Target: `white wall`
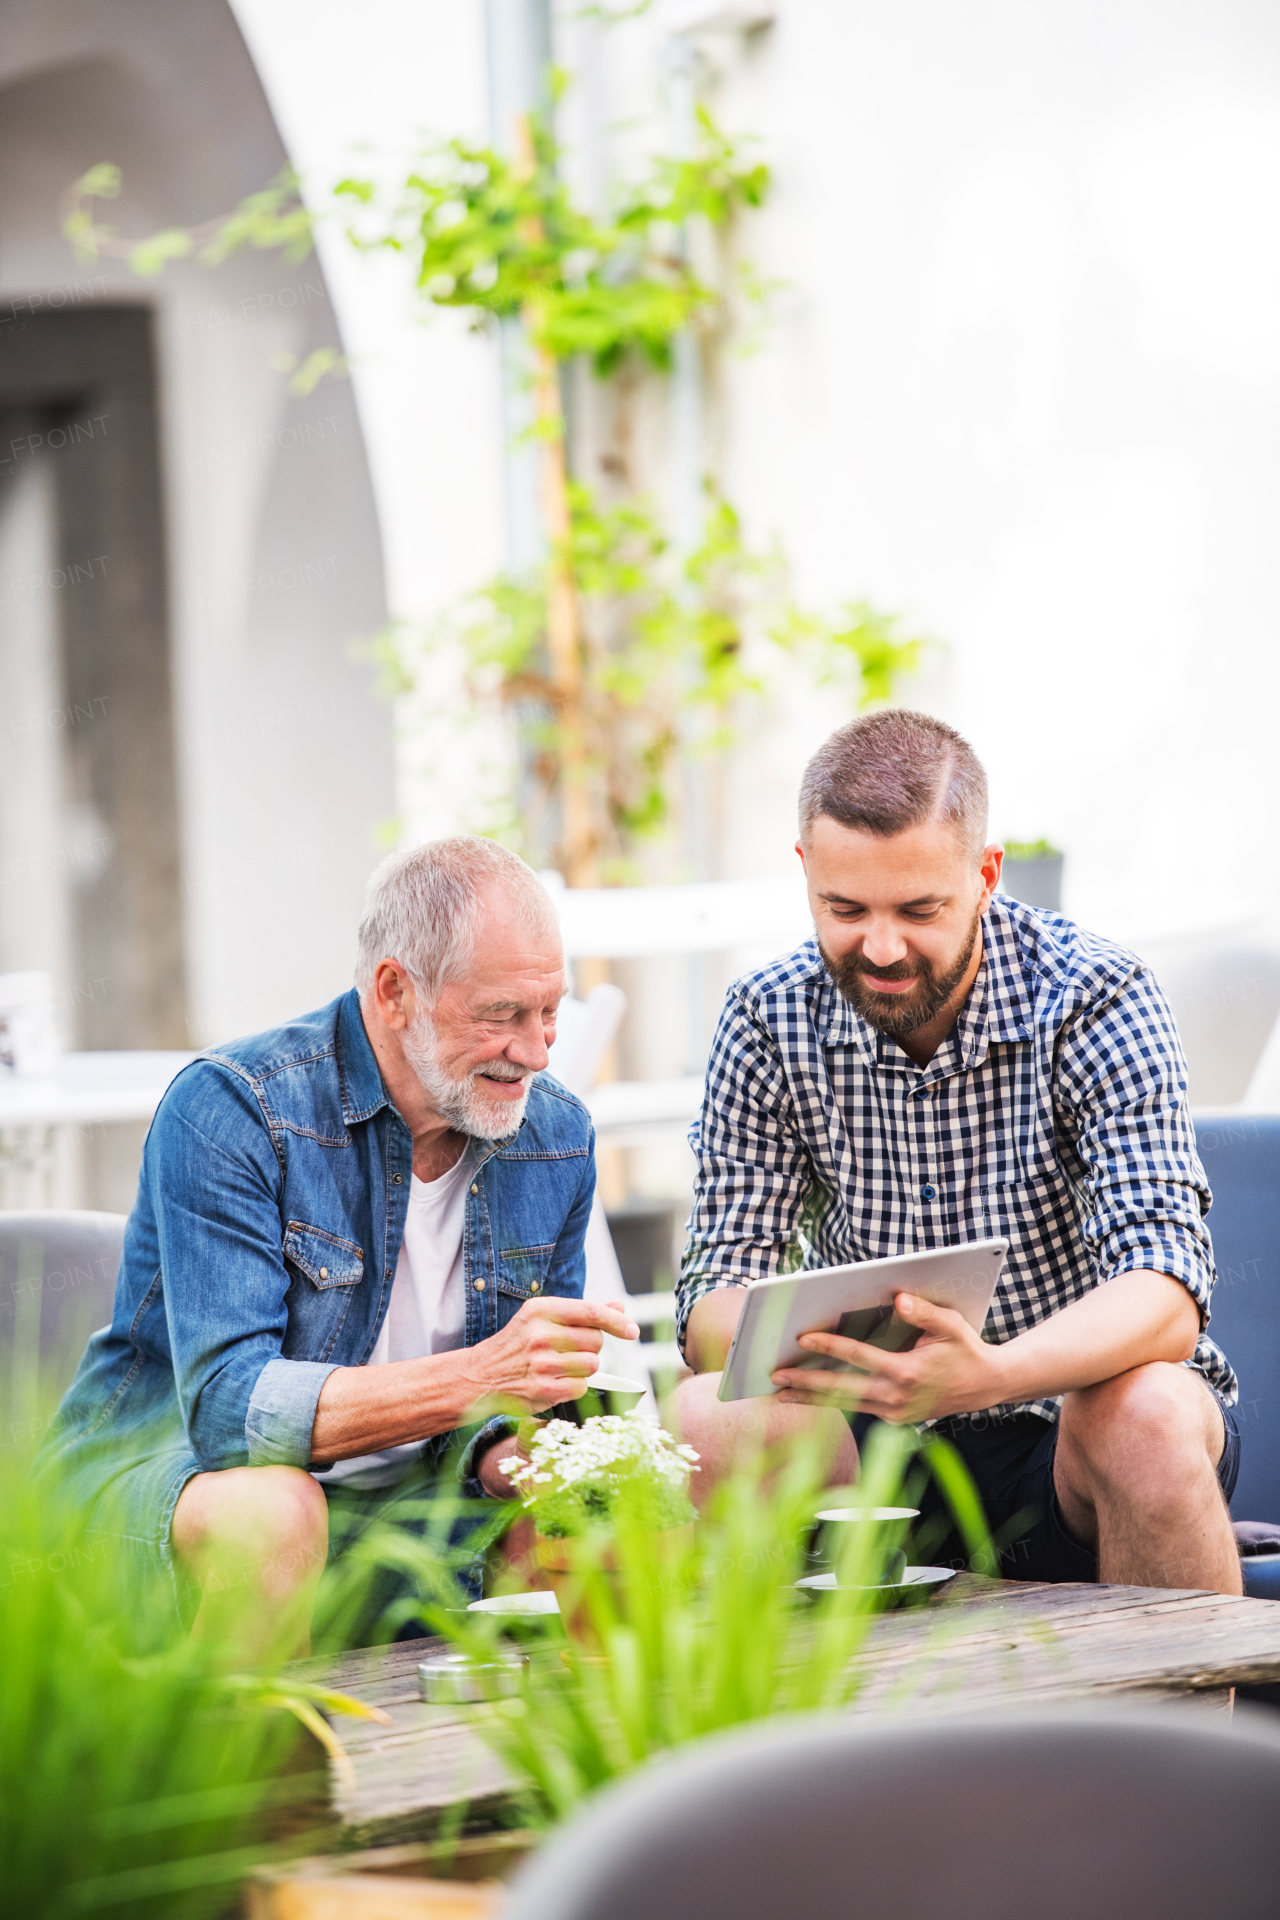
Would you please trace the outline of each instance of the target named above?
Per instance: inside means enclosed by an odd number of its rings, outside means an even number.
[[[592,199],[674,137],[662,53],[672,34],[713,16],[774,14],[766,32],[705,34],[711,108],[732,131],[757,135],[775,176],[769,207],[745,221],[737,243],[761,276],[779,282],[762,344],[713,368],[705,407],[709,461],[760,544],[780,536],[810,605],[867,595],[942,643],[901,696],[961,725],[990,767],[997,835],[1052,838],[1067,849],[1066,909],[1145,952],[1170,985],[1202,1098],[1236,1098],[1274,1006],[1266,944],[1280,928],[1273,804],[1280,580],[1271,558],[1280,492],[1280,19],[1262,0],[969,1],[776,0],[772,8],[658,0],[636,19],[607,28],[567,0],[556,11],[557,58],[579,77],[560,111],[569,172]],[[395,261],[356,261],[333,237],[324,250],[370,442],[395,610],[429,618],[501,562],[503,530],[495,347],[444,315],[421,327]],[[282,129],[318,189],[342,172],[361,139],[392,156],[426,133],[485,132],[482,0],[382,0],[361,10],[358,35],[337,0],[234,0]],[[780,871],[792,861],[794,794],[805,759],[842,715],[833,698],[792,683],[754,713],[724,780],[724,831],[712,861],[725,875]],[[419,712],[400,756],[403,830],[414,838],[459,824],[482,759],[474,737],[443,738]],[[697,1042],[670,1010],[689,997],[670,967],[630,981],[637,1004],[628,1071],[677,1072]],[[671,487],[665,400],[640,420],[640,460],[650,485]],[[1239,949],[1225,974],[1213,954],[1224,939]]]
[[[1265,903],[1277,873],[1271,801],[1280,600],[1270,532],[1280,501],[1280,246],[1280,19],[1254,0],[1061,6],[909,0],[892,8],[781,0],[775,27],[732,64],[714,103],[732,127],[759,132],[777,173],[774,198],[745,241],[758,270],[786,281],[766,349],[729,365],[721,470],[758,536],[780,533],[811,596],[870,593],[948,643],[916,696],[969,732],[992,770],[995,831],[1054,838],[1069,849],[1068,906],[1082,918],[1135,937],[1249,917]],[[625,42],[649,42],[693,8],[665,5],[607,37],[614,117],[639,105],[641,61]],[[765,812],[752,803],[756,756],[741,787],[733,863],[739,870],[790,836],[775,787]],[[831,717],[802,702],[802,717],[770,738],[787,786]]]
[[[997,832],[1055,838],[1069,850],[1067,903],[1081,918],[1135,939],[1252,918],[1277,877],[1270,803],[1280,607],[1270,532],[1280,506],[1280,17],[1260,0],[1117,0],[1068,8],[1017,0],[903,0],[892,8],[825,0],[779,0],[775,25],[736,52],[723,37],[714,106],[730,126],[759,134],[777,180],[770,206],[743,237],[756,268],[785,282],[763,350],[723,366],[728,403],[711,417],[721,474],[757,537],[782,536],[807,597],[829,603],[867,592],[947,644],[911,696],[965,727],[990,765]],[[356,380],[375,458],[396,605],[427,610],[486,572],[501,548],[492,347],[441,320],[419,333],[399,314],[392,346],[383,314],[380,352],[404,371],[398,419],[386,425],[372,363]],[[295,154],[328,165],[348,140],[397,141],[415,120],[441,133],[483,126],[481,10],[477,0],[366,7],[356,36],[346,9],[238,0],[238,11]],[[661,0],[634,22],[603,30],[566,6],[558,25],[561,56],[589,77],[564,116],[578,168],[597,175],[664,132],[658,55],[665,35],[710,9]],[[727,869],[773,868],[790,858],[790,800],[802,761],[832,721],[830,705],[799,694],[755,731],[734,796]],[[371,306],[353,268],[326,254],[349,334],[365,326]],[[446,820],[457,799],[453,766],[418,821]]]
[[[472,334],[462,314],[424,312],[404,262],[394,254],[357,252],[344,237],[345,219],[336,214],[331,188],[346,175],[402,180],[423,143],[446,137],[488,140],[484,23],[479,0],[383,0],[360,9],[358,29],[348,0],[231,0],[310,204],[319,216],[318,249],[339,317],[370,461],[386,561],[388,602],[394,617],[426,624],[504,562],[502,452],[496,348],[492,339]],[[430,728],[431,713],[407,708],[402,712],[399,793],[402,836],[411,841],[465,825],[469,741],[452,730]],[[411,734],[423,725],[430,730],[425,743]]]
[[[777,34],[777,110],[784,168],[769,233],[779,266],[813,289],[781,382],[778,367],[743,370],[736,460],[760,513],[782,519],[811,576],[832,586],[835,556],[952,643],[941,707],[971,734],[992,769],[996,831],[1053,836],[1070,850],[1068,905],[1082,918],[1132,934],[1230,919],[1253,910],[1274,871],[1269,743],[1276,690],[1277,587],[1265,527],[1277,504],[1276,408],[1280,395],[1280,254],[1268,228],[1280,178],[1280,45],[1274,13],[1258,4],[1153,6],[1128,0],[1102,8],[910,5],[880,11],[788,6]],[[826,138],[799,159],[803,101]],[[839,94],[852,80],[857,111],[840,113]]]

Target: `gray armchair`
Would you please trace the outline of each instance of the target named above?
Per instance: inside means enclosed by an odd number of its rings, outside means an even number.
[[[1214,1196],[1207,1223],[1213,1242],[1218,1278],[1211,1301],[1210,1333],[1221,1345],[1240,1380],[1241,1465],[1231,1506],[1243,1558],[1245,1592],[1256,1598],[1280,1599],[1280,1287],[1280,1114],[1229,1112],[1196,1115],[1197,1146]]]
[[[110,1321],[126,1221],[124,1215],[85,1211],[0,1211],[0,1396],[8,1402],[7,1419],[15,1422],[30,1421],[60,1395],[70,1381],[89,1333]]]
[[[790,1920],[790,1916],[831,1916],[833,1920],[1029,1920],[1195,1920],[1225,1910],[1236,1920],[1272,1920],[1280,1908],[1274,1836],[1280,1793],[1280,1735],[1258,1709],[1230,1719],[1209,1709],[1167,1707],[875,1720],[808,1716],[709,1739],[605,1790],[549,1840],[512,1880],[502,1920]]]

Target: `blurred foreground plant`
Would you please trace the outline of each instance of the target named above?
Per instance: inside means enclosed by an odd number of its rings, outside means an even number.
[[[531,1654],[521,1697],[481,1710],[480,1729],[526,1788],[526,1818],[541,1823],[558,1820],[598,1787],[661,1752],[716,1731],[770,1716],[845,1705],[860,1685],[854,1658],[886,1596],[880,1586],[901,1548],[906,1522],[868,1523],[839,1528],[838,1587],[805,1596],[794,1582],[814,1570],[808,1556],[816,1511],[843,1497],[868,1508],[912,1503],[929,1473],[938,1480],[978,1570],[996,1570],[980,1506],[958,1455],[943,1439],[883,1426],[868,1441],[860,1484],[837,1495],[824,1482],[823,1462],[815,1448],[795,1445],[782,1457],[747,1465],[718,1490],[686,1551],[673,1558],[638,1508],[615,1500],[608,1529],[582,1537],[582,1604],[590,1620],[590,1636],[566,1645],[557,1621],[522,1620],[516,1628]],[[426,1621],[478,1661],[493,1658],[500,1628],[511,1619],[457,1612],[441,1584],[439,1604],[425,1608]]]
[[[53,1919],[92,1912],[190,1917],[224,1911],[231,1892],[254,1865],[281,1857],[272,1829],[288,1812],[325,1797],[323,1774],[290,1772],[298,1758],[300,1721],[342,1766],[341,1748],[321,1712],[365,1711],[352,1702],[279,1673],[229,1674],[227,1650],[189,1639],[179,1623],[167,1577],[132,1560],[128,1541],[86,1532],[45,1476],[37,1490],[25,1480],[25,1462],[12,1459],[0,1467],[0,1850],[7,1912]]]

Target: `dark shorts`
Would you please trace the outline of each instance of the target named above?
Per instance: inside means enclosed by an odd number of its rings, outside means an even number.
[[[983,1425],[965,1418],[939,1422],[936,1428],[960,1453],[974,1482],[1005,1579],[1057,1583],[1098,1581],[1096,1554],[1068,1533],[1054,1490],[1054,1465],[1058,1427],[1035,1414],[1025,1414]],[[966,1567],[970,1556],[935,1483],[930,1479],[917,1498],[922,1514],[914,1529],[911,1559],[919,1563]],[[1225,1442],[1217,1470],[1224,1497],[1229,1501],[1236,1485],[1240,1458],[1240,1435],[1235,1412],[1214,1395],[1224,1420]]]

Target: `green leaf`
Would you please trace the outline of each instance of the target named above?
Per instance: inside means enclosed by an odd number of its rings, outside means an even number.
[[[86,198],[111,199],[118,197],[122,186],[122,172],[119,166],[104,162],[93,166],[75,182],[71,192],[75,195]]]
[[[137,245],[130,253],[128,263],[132,271],[141,277],[154,277],[161,272],[168,261],[189,256],[193,250],[193,242],[190,234],[184,229],[170,229],[158,233]]]
[[[972,1480],[961,1456],[950,1442],[935,1434],[927,1434],[921,1443],[925,1461],[944,1494],[970,1555],[970,1565],[975,1571],[992,1576],[998,1575],[998,1562],[982,1507]]]
[[[336,378],[345,377],[347,370],[347,360],[335,347],[323,347],[314,350],[294,373],[289,382],[289,391],[297,397],[307,397],[324,378],[331,375]]]

